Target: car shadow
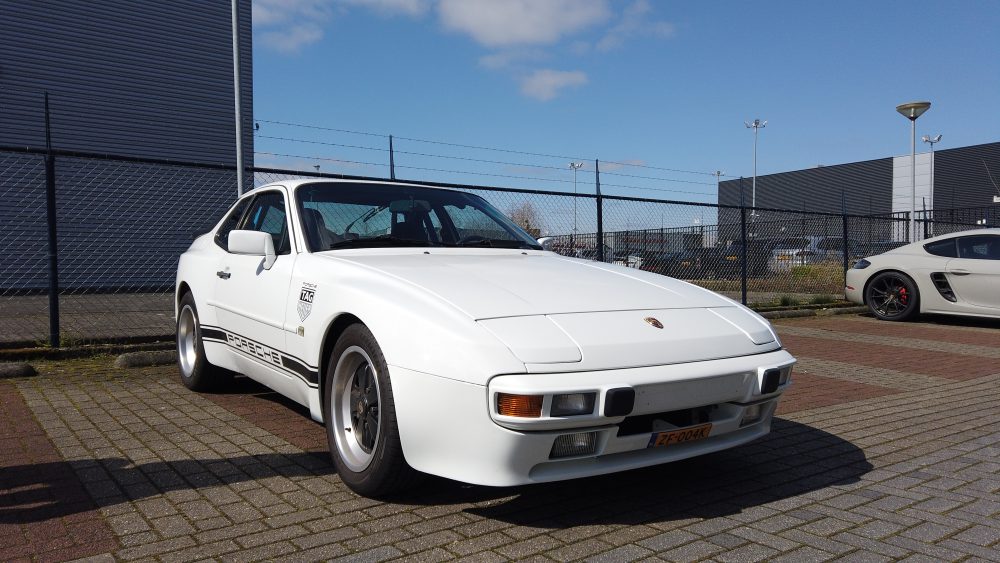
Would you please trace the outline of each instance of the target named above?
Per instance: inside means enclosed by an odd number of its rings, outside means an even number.
[[[636,523],[732,515],[754,506],[790,498],[830,486],[855,484],[872,467],[861,449],[833,434],[788,420],[775,419],[771,435],[739,448],[651,468],[563,482],[500,488],[469,485],[431,476],[410,491],[383,500],[408,505],[470,505],[461,509],[470,514],[520,525],[554,528],[571,527],[591,523]],[[193,459],[135,464],[120,458],[44,463],[0,468],[0,524],[37,522],[181,490],[196,490],[278,476],[289,477],[333,476],[335,471],[326,452],[304,452],[288,454],[264,454],[215,459]],[[345,487],[343,499],[351,498]]]
[[[478,496],[481,491],[505,491],[501,497],[493,497],[491,502],[465,509],[468,513],[517,525],[551,528],[564,528],[590,524],[628,524],[669,521],[693,518],[709,518],[737,514],[751,507],[794,497],[832,486],[844,486],[859,482],[862,476],[873,468],[861,449],[850,442],[824,431],[789,420],[775,418],[771,434],[757,441],[734,449],[658,466],[589,478],[503,489],[464,486],[450,481],[434,480],[412,494],[397,496],[394,501],[409,504],[441,504],[445,502],[480,502],[491,499]]]

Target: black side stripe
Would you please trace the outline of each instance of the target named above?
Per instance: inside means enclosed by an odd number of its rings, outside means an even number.
[[[318,386],[318,368],[312,368],[299,359],[268,347],[258,342],[235,333],[227,332],[222,328],[200,325],[202,339],[222,343],[248,357],[262,362],[269,366],[282,370],[301,379],[310,386]],[[255,345],[255,353],[251,353],[240,346],[234,345],[233,340]]]
[[[314,371],[304,364],[297,360],[289,356],[282,354],[281,357],[282,366],[288,370],[296,373],[312,385],[318,385],[318,371]]]

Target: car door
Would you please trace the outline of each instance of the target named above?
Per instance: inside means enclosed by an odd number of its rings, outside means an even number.
[[[286,388],[288,374],[278,369],[281,364],[281,353],[285,348],[284,322],[288,292],[296,256],[293,252],[285,195],[279,190],[269,190],[254,197],[237,230],[251,230],[265,232],[272,236],[276,255],[276,259],[270,269],[264,269],[264,257],[234,254],[227,251],[223,254],[217,273],[214,306],[219,327],[226,332],[226,339],[239,371],[281,392]]]
[[[974,306],[995,309],[1000,309],[1000,272],[1000,235],[971,235],[958,238],[958,257],[948,261],[946,265],[949,281],[960,300]]]

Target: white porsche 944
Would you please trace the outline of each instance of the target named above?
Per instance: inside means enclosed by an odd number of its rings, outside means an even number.
[[[452,189],[401,183],[300,180],[258,187],[240,198],[212,231],[197,238],[180,258],[176,286],[177,345],[182,382],[193,390],[204,390],[221,384],[236,371],[306,406],[314,419],[325,423],[333,461],[344,482],[360,494],[380,496],[407,486],[422,472],[475,484],[503,486],[560,480],[638,468],[734,447],[765,435],[795,362],[766,320],[729,299],[681,281],[625,267],[559,256],[550,252],[481,197]]]
[[[885,253],[860,260],[846,274],[846,296],[849,301],[867,305],[873,314],[880,319],[898,321],[909,319],[920,313],[944,314],[1000,318],[1000,229],[992,228],[952,233],[905,245]]]

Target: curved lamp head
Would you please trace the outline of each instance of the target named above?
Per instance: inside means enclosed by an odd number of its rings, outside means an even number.
[[[925,112],[930,108],[931,103],[927,101],[917,101],[915,102],[910,102],[898,105],[895,109],[903,116],[913,121],[920,117]]]

